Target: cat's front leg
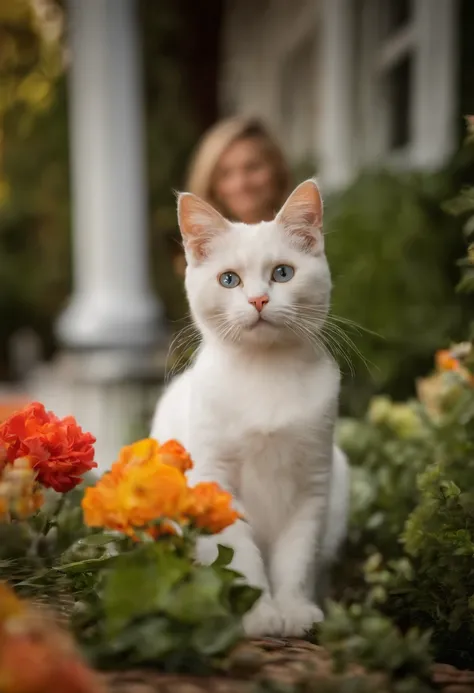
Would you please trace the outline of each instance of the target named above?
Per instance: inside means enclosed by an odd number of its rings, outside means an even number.
[[[277,636],[282,634],[283,622],[281,614],[270,593],[270,587],[262,555],[255,541],[251,526],[244,520],[237,521],[219,534],[199,539],[197,545],[197,560],[205,565],[213,562],[217,556],[219,544],[233,548],[234,554],[230,567],[237,572],[241,573],[247,583],[262,590],[262,594],[258,601],[252,609],[244,618],[244,627],[247,637]],[[233,506],[245,519],[245,508],[234,498]],[[224,488],[228,485],[221,482],[220,483]]]
[[[288,637],[302,637],[315,623],[323,620],[323,612],[314,602],[321,524],[326,505],[326,499],[322,497],[308,499],[298,507],[277,539],[272,549],[270,559],[270,571],[274,597],[283,619],[283,634]]]

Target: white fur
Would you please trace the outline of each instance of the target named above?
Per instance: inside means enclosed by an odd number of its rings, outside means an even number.
[[[316,333],[328,309],[331,283],[319,229],[313,229],[316,243],[309,253],[307,239],[303,249],[294,233],[295,220],[286,206],[287,224],[281,213],[274,222],[250,226],[223,222],[220,232],[210,233],[199,201],[199,228],[180,218],[186,248],[187,232],[202,233],[212,238],[205,254],[198,257],[188,250],[187,293],[193,317],[204,338],[191,367],[171,383],[156,408],[151,435],[162,441],[175,437],[190,451],[196,467],[188,474],[191,483],[212,479],[230,491],[247,522],[239,521],[218,536],[200,540],[197,558],[206,564],[214,560],[219,542],[235,549],[232,567],[265,592],[244,621],[249,636],[271,635],[300,636],[324,615],[314,599],[317,582],[319,598],[324,576],[345,535],[348,494],[348,467],[343,453],[332,446],[339,388],[339,370],[327,351],[315,342],[306,326],[310,314],[322,315],[311,324]],[[295,276],[287,283],[271,282],[272,269],[282,263],[295,267]],[[238,273],[243,283],[229,290],[218,283],[220,273],[230,270]],[[265,293],[270,297],[261,314],[268,322],[258,321],[259,313],[247,299]],[[193,213],[193,200],[186,200],[188,215]],[[301,201],[297,201],[294,214],[300,213]]]

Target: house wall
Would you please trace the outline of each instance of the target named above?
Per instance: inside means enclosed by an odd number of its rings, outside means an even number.
[[[320,78],[318,46],[318,35],[320,0],[230,0],[227,2],[222,39],[222,60],[220,78],[220,102],[222,115],[241,112],[260,116],[272,127],[281,140],[290,158],[294,161],[316,155],[317,130],[319,121],[317,91]]]
[[[401,169],[436,169],[443,165],[457,146],[460,51],[459,32],[461,3],[456,0],[253,0],[226,0],[222,36],[220,81],[219,88],[221,114],[247,113],[261,116],[273,127],[293,165],[308,162],[327,190],[344,187],[361,168],[381,165]]]

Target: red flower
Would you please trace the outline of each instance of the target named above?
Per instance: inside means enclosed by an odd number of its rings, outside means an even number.
[[[0,444],[3,448],[4,463],[11,463],[19,457],[28,457],[35,472],[37,481],[46,488],[51,488],[60,493],[69,491],[82,482],[82,475],[98,466],[94,461],[94,448],[95,438],[89,433],[84,433],[73,417],[59,418],[51,412],[47,412],[41,403],[34,402],[10,417],[0,425]]]

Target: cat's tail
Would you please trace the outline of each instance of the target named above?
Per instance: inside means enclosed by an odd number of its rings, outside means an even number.
[[[321,548],[321,558],[316,585],[316,596],[319,603],[323,604],[330,595],[331,591],[331,569],[347,536],[349,508],[350,486],[350,467],[346,456],[340,448],[334,446],[333,452],[332,471],[325,530]]]
[[[337,557],[339,551],[346,537],[349,511],[350,477],[350,469],[347,457],[341,449],[334,445],[333,454],[332,469],[330,490],[328,502],[328,509],[326,527],[322,547],[322,558],[324,563],[332,563]]]

